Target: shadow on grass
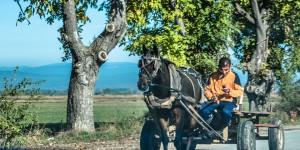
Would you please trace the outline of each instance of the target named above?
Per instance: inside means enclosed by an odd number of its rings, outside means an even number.
[[[29,131],[33,129],[47,129],[51,131],[51,135],[55,135],[61,132],[63,132],[68,131],[68,127],[67,123],[41,123],[33,125],[29,125],[25,128],[28,132]],[[95,122],[94,125],[95,125],[95,129],[105,126],[113,125],[117,125],[116,124],[115,122]]]

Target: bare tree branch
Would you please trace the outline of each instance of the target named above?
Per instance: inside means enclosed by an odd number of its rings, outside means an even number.
[[[180,26],[181,27],[180,34],[183,36],[187,35],[186,34],[186,29],[183,21],[182,18],[178,18],[180,17],[176,18],[176,24]],[[169,0],[171,6],[175,11],[179,11],[178,10],[176,6],[176,0]]]
[[[101,51],[105,51],[108,55],[112,49],[120,42],[124,36],[127,30],[126,11],[126,2],[123,0],[112,0],[111,3],[111,9],[109,13],[109,20],[104,31],[94,40],[90,46],[93,51],[93,53],[100,53]]]
[[[257,27],[261,30],[262,30],[264,26],[263,25],[262,19],[258,5],[257,0],[251,0],[251,4],[254,17],[256,24]]]
[[[79,51],[85,48],[85,47],[81,40],[79,36],[77,24],[76,13],[75,8],[75,4],[74,0],[64,1],[63,7],[64,13],[63,11],[64,19],[64,24],[65,36],[65,41],[66,39],[70,47],[70,49],[73,53],[73,54],[77,55],[81,52]]]
[[[268,4],[269,6],[269,1],[267,0],[263,0],[263,2],[261,8],[261,15],[265,30],[266,28],[266,31],[269,27],[269,26],[266,22],[266,17],[268,17],[269,13],[269,8]]]
[[[254,18],[253,17],[252,18],[250,14],[252,14],[250,12],[246,12],[239,4],[234,1],[233,2],[238,13],[246,18],[250,23],[255,24]]]

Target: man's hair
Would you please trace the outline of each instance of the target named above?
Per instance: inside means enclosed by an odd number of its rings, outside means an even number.
[[[231,64],[231,60],[230,59],[226,57],[222,57],[219,61],[219,63],[218,67],[230,66]]]

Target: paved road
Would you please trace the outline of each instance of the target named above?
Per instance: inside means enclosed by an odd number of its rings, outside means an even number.
[[[284,149],[287,150],[299,150],[300,148],[300,130],[292,130],[288,131],[285,131],[285,142]],[[236,144],[209,144],[211,145],[198,144],[196,148],[196,150],[220,150],[218,149],[236,150]],[[269,149],[268,144],[268,140],[257,140],[256,143],[256,150],[267,150]]]

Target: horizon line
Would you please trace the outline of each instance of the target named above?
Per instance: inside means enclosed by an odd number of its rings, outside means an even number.
[[[53,63],[38,65],[23,65],[9,66],[0,66],[0,70],[2,68],[11,68],[20,67],[18,68],[23,67],[40,67],[52,65],[59,64],[71,64],[71,62],[56,62],[58,63]],[[103,64],[108,63],[136,63],[138,62],[126,61],[108,61]]]

